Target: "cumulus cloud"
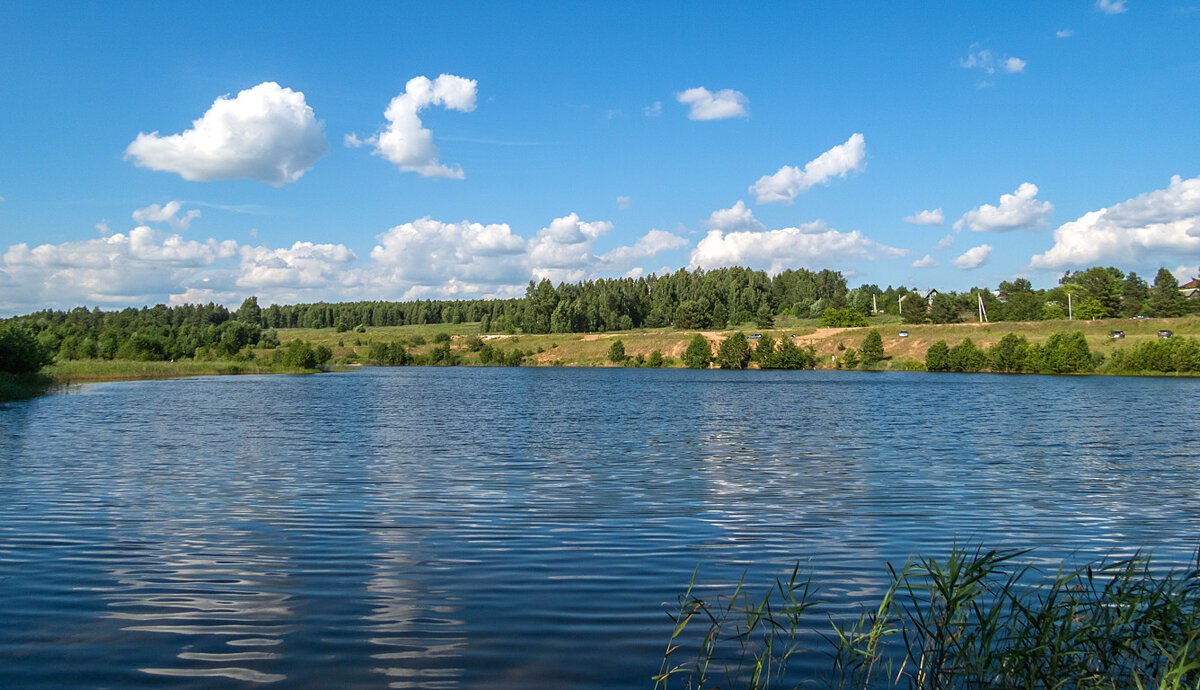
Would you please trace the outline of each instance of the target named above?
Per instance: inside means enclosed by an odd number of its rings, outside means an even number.
[[[242,262],[235,284],[239,287],[257,290],[272,288],[319,288],[353,284],[356,280],[344,271],[357,258],[353,251],[341,244],[319,244],[297,241],[288,249],[272,249],[265,247],[245,247],[241,250]]]
[[[236,242],[209,240],[202,242],[183,239],[180,235],[165,233],[140,225],[126,233],[117,233],[101,238],[30,247],[24,243],[11,246],[0,258],[0,271],[12,278],[10,285],[0,287],[0,310],[15,311],[19,308],[89,304],[122,305],[161,301],[161,296],[175,290],[182,281],[196,279],[214,265],[236,261],[239,248]]]
[[[178,231],[186,231],[194,219],[200,216],[200,211],[196,209],[190,209],[181,216],[177,215],[181,209],[181,201],[171,201],[164,205],[152,204],[144,208],[136,210],[132,213],[133,220],[141,224],[166,222],[174,229]]]
[[[938,266],[940,263],[927,253],[925,256],[911,263],[910,266],[914,268],[932,268]]]
[[[765,230],[765,226],[753,216],[752,211],[745,205],[743,201],[739,200],[730,209],[720,209],[713,212],[704,224],[710,229],[720,230],[724,232],[739,231],[758,231]]]
[[[993,248],[990,245],[984,244],[971,248],[952,261],[953,265],[960,269],[965,270],[976,268],[984,263],[988,258]]]
[[[931,226],[939,226],[944,224],[944,215],[942,207],[932,210],[922,210],[910,216],[904,217],[903,221],[911,224]]]
[[[746,108],[748,101],[745,95],[738,91],[730,89],[721,90],[714,93],[703,87],[695,87],[676,94],[677,101],[682,104],[690,106],[688,118],[692,120],[710,120],[749,116]]]
[[[783,166],[773,175],[762,177],[750,188],[750,192],[756,194],[758,203],[781,203],[791,205],[798,194],[818,184],[823,184],[836,177],[844,177],[853,171],[861,171],[865,166],[865,139],[862,133],[854,133],[845,143],[835,146],[806,164],[803,169],[793,166]]]
[[[1034,268],[1051,269],[1069,266],[1091,265],[1108,259],[1129,261],[1145,255],[1182,256],[1200,256],[1200,176],[1185,180],[1177,175],[1172,177],[1167,188],[1143,194],[1112,206],[1089,212],[1077,219],[1059,226],[1054,232],[1054,245],[1046,252],[1032,257],[1030,265]]]
[[[317,120],[311,107],[306,104],[303,93],[282,87],[274,82],[264,82],[231,98],[226,95],[218,98],[204,115],[193,122],[192,128],[180,134],[160,136],[158,132],[142,133],[125,149],[125,157],[141,167],[176,173],[191,181],[250,179],[261,181],[278,187],[295,182],[329,151],[329,145],[323,131],[323,122]]]
[[[653,228],[631,244],[598,251],[596,242],[612,232],[612,222],[584,221],[575,213],[554,219],[528,239],[514,233],[508,224],[448,223],[424,217],[381,232],[368,258],[361,259],[345,245],[299,241],[283,248],[243,244],[230,240],[187,240],[177,233],[142,226],[90,240],[38,245],[16,244],[0,254],[0,314],[50,307],[68,308],[79,305],[119,306],[212,301],[234,305],[253,293],[264,302],[288,303],[337,299],[409,299],[447,297],[507,297],[520,295],[530,278],[570,282],[632,272],[636,263],[689,244],[683,236]],[[137,216],[169,223],[180,211],[167,205],[138,210]]]
[[[616,197],[616,201],[618,208],[622,210],[626,210],[630,208],[632,204],[631,197],[622,195]]]
[[[1104,14],[1113,15],[1123,13],[1128,10],[1125,6],[1126,0],[1097,0],[1095,4],[1096,9]]]
[[[1014,57],[1009,57],[1004,62],[1004,68],[1007,73],[1019,73],[1023,72],[1027,64],[1027,61]]]
[[[934,247],[934,250],[941,250],[949,248],[955,243],[955,238],[953,234],[948,234],[940,239]]]
[[[360,139],[353,133],[345,137],[345,145],[353,147],[368,145],[373,147],[372,153],[388,160],[402,171],[415,172],[425,177],[464,178],[462,167],[442,165],[438,160],[439,150],[433,143],[432,132],[423,126],[419,113],[425,108],[432,105],[463,112],[471,112],[476,108],[477,81],[443,73],[433,81],[421,75],[408,81],[404,91],[392,99],[384,113],[388,125],[376,134],[366,139]]]
[[[956,231],[960,231],[965,226],[974,231],[1007,232],[1022,230],[1036,230],[1044,227],[1053,211],[1053,205],[1049,202],[1039,201],[1036,197],[1039,191],[1037,186],[1025,181],[1013,194],[1005,194],[1001,196],[999,205],[984,204],[965,213],[953,226]]]
[[[691,253],[689,261],[692,268],[712,268],[737,265],[761,269],[775,274],[787,268],[825,266],[854,259],[873,258],[880,254],[891,257],[904,256],[907,251],[878,243],[866,237],[860,231],[842,232],[830,228],[821,220],[799,226],[772,230],[742,230],[728,231],[712,228]]]
[[[1067,38],[1072,37],[1075,33],[1073,29],[1063,29],[1056,32],[1056,36],[1059,38]]]
[[[596,277],[601,274],[628,271],[632,263],[687,243],[683,237],[654,229],[629,246],[620,246],[598,255],[594,243],[613,229],[612,223],[605,221],[588,222],[573,213],[553,220],[527,240],[513,233],[507,224],[485,225],[467,222],[445,223],[427,218],[397,226],[379,236],[380,244],[371,252],[372,266],[367,270],[375,282],[403,299],[425,294],[434,295],[476,294],[505,296],[519,294],[528,280],[545,278],[555,282],[572,282]]]
[[[466,222],[446,223],[427,217],[393,227],[378,237],[379,243],[369,255],[386,281],[406,290],[415,286],[436,287],[454,278],[461,284],[478,285],[481,292],[500,284],[517,282],[528,275],[521,263],[526,241],[513,233],[507,224],[485,224]]]

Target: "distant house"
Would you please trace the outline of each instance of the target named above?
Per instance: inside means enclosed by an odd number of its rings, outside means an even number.
[[[1179,286],[1179,290],[1184,296],[1190,299],[1200,299],[1200,279],[1193,279]]]
[[[936,289],[931,288],[931,289],[926,290],[919,293],[925,301],[927,305],[931,306],[934,298],[938,292]]]

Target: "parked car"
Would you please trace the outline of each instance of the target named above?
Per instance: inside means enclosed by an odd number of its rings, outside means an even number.
[[[761,334],[757,333],[752,333],[754,334],[748,335],[749,339],[759,339],[761,338]]]
[[[1121,339],[1125,338],[1125,332],[1122,330],[1113,330],[1109,332],[1109,337],[1113,339]]]
[[[908,337],[910,333],[906,330],[902,330],[898,333],[899,337]]]
[[[1137,320],[1142,320],[1151,318],[1145,315],[1137,315],[1133,317],[1132,318],[1132,319]]]
[[[1158,338],[1164,338],[1164,339],[1172,337],[1173,331],[1165,329],[1157,331]]]

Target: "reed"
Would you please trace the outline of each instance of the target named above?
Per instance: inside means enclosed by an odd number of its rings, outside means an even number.
[[[5,372],[0,372],[0,402],[16,401],[35,397],[44,393],[54,384],[53,380],[41,373],[35,373],[13,374]]]
[[[954,548],[945,559],[915,557],[898,571],[889,565],[889,584],[880,599],[851,620],[831,619],[825,631],[801,624],[800,614],[820,607],[812,577],[800,578],[798,567],[789,580],[780,580],[761,600],[750,596],[740,582],[731,595],[706,600],[695,595],[695,578],[670,615],[675,623],[655,688],[780,688],[818,685],[833,688],[903,688],[938,690],[965,688],[1179,689],[1200,687],[1200,552],[1192,568],[1162,572],[1152,569],[1148,556],[1103,560],[1049,574],[1021,560],[1029,551]],[[822,639],[827,648],[818,652],[830,661],[822,678],[800,678],[787,667],[800,651],[802,640]]]

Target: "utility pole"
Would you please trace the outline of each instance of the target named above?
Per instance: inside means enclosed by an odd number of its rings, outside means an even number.
[[[1068,312],[1069,320],[1073,320],[1072,294],[1068,292],[1068,304],[1069,308]]]
[[[899,313],[902,317],[902,307],[904,299],[909,295],[907,294],[900,296],[898,302],[899,309]]]

